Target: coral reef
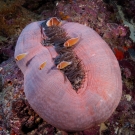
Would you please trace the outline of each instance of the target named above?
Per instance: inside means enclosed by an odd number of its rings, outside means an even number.
[[[1,40],[0,43],[0,63],[2,63],[2,62],[7,60],[8,59],[13,56],[14,52],[14,48],[16,43],[17,37],[13,37],[15,38],[6,38],[5,40]]]
[[[135,0],[115,0],[119,6],[120,5],[122,7],[122,11],[124,12],[125,19],[126,17],[129,21],[133,21],[135,24]]]
[[[24,132],[17,129],[22,126],[23,123],[21,121],[22,119],[17,116],[14,120],[12,116],[14,112],[12,107],[12,103],[23,99],[24,103],[27,103],[25,96],[23,92],[24,88],[23,83],[23,75],[16,65],[14,59],[8,57],[12,57],[12,51],[14,51],[14,47],[16,42],[16,39],[6,37],[14,34],[18,36],[22,29],[27,24],[36,20],[40,20],[45,19],[51,16],[55,16],[59,17],[64,20],[68,20],[86,25],[92,28],[98,32],[110,46],[114,52],[119,62],[121,69],[123,81],[123,92],[121,101],[115,112],[113,114],[109,119],[100,125],[94,127],[80,132],[70,133],[65,132],[55,128],[44,121],[39,124],[38,128],[33,129],[25,134],[29,135],[42,133],[40,134],[71,135],[110,135],[129,134],[133,135],[135,131],[135,116],[134,118],[135,110],[135,69],[134,71],[135,63],[135,46],[133,42],[130,38],[131,31],[128,27],[123,25],[123,20],[117,15],[118,11],[117,7],[110,3],[111,0],[103,0],[107,3],[105,3],[101,0],[90,0],[92,1],[84,0],[71,0],[69,1],[65,0],[60,1],[55,1],[52,6],[50,3],[46,4],[39,4],[39,6],[35,5],[35,8],[33,2],[23,1],[19,5],[20,10],[17,7],[17,11],[26,11],[25,18],[29,14],[29,18],[26,23],[20,26],[19,32],[16,31],[15,24],[18,29],[18,23],[12,24],[15,30],[11,27],[1,23],[1,26],[5,25],[0,31],[3,39],[0,43],[0,47],[5,51],[4,55],[2,51],[0,51],[0,107],[0,134],[5,135],[9,134],[14,135],[24,134]],[[123,11],[125,10],[129,16],[124,16],[132,20],[134,15],[133,9],[134,5],[130,3],[134,0],[128,1],[122,1],[118,3],[122,5]],[[37,19],[33,18],[32,12],[34,12],[34,17],[37,13],[40,17]],[[8,47],[13,45],[13,48],[8,50],[6,54],[6,47]],[[5,14],[10,18],[9,10]],[[28,104],[26,104],[27,108],[31,110]],[[122,32],[118,29],[122,27]],[[6,2],[11,2],[15,0],[10,1],[6,0]],[[53,10],[50,10],[50,7],[53,7]],[[4,15],[0,14],[1,18]],[[20,12],[20,17],[24,18],[22,17]],[[12,40],[14,43],[10,43]],[[5,5],[5,1],[3,0],[3,1]],[[11,18],[10,23],[12,23]],[[4,43],[6,45],[4,48]],[[18,120],[20,124],[17,123]],[[56,7],[53,5],[56,4]],[[122,2],[124,5],[123,7]],[[125,6],[126,10],[124,8]]]
[[[28,0],[30,1],[24,0],[11,0],[13,1],[8,0],[4,1],[5,0],[1,1],[0,2],[0,18],[1,16],[0,25],[0,35],[4,37],[10,37],[15,35],[19,35],[21,31],[25,26],[31,22],[42,19],[42,17],[47,17],[52,16],[50,10],[52,10],[54,6],[54,0],[49,2],[44,0],[36,0],[36,2],[33,0]],[[45,10],[44,11],[44,12],[41,11]]]
[[[16,0],[7,2],[0,1],[0,16],[2,19],[0,21],[0,35],[4,37],[10,37],[16,34],[17,35],[19,35],[21,31],[26,25],[27,24],[33,21],[38,19],[38,15],[36,15],[33,13],[27,10],[21,6],[23,3],[23,1],[17,1]]]

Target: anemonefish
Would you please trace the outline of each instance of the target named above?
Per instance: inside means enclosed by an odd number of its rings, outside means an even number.
[[[66,41],[64,44],[65,47],[70,47],[74,45],[79,41],[80,37],[75,37],[77,38],[72,38]]]
[[[39,66],[39,70],[41,70],[46,66],[46,62],[44,62]]]
[[[61,62],[57,65],[57,69],[63,69],[68,66],[72,64],[72,62],[63,61]]]
[[[50,18],[46,23],[46,26],[49,26],[47,27],[52,26],[60,26],[61,25],[61,21],[57,18],[55,17]]]
[[[29,53],[23,53],[18,55],[17,55],[15,59],[17,60],[15,61],[19,61],[23,59],[24,57],[25,59],[25,56]]]

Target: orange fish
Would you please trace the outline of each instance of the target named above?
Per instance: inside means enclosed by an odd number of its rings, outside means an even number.
[[[19,61],[23,59],[28,53],[24,53],[17,55],[15,59],[17,60],[15,61]]]
[[[48,27],[51,26],[60,26],[61,25],[61,21],[57,18],[55,17],[53,17],[49,19],[46,23],[46,24]]]
[[[46,66],[46,62],[44,62],[40,65],[39,70],[41,70]]]
[[[76,37],[78,38],[72,38],[66,41],[64,44],[65,47],[70,47],[74,45],[79,41],[80,37]]]
[[[71,62],[64,61],[60,62],[57,66],[57,69],[63,69],[69,65],[73,63]]]

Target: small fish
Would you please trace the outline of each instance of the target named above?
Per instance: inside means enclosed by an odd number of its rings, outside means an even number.
[[[61,21],[57,18],[55,17],[53,17],[49,19],[46,23],[46,24],[48,27],[51,26],[60,26],[61,25]]]
[[[18,55],[17,55],[15,59],[17,60],[15,61],[19,61],[23,59],[24,57],[25,59],[25,56],[29,53],[23,53]]]
[[[40,65],[39,70],[41,70],[46,66],[46,62],[44,62]]]
[[[65,47],[70,47],[74,45],[79,41],[80,37],[76,37],[78,38],[72,38],[66,41],[64,44]]]
[[[72,62],[63,61],[61,62],[57,65],[57,69],[63,69],[69,65],[73,64],[72,63]]]

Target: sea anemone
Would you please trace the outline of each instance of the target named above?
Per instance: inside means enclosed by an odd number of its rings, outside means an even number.
[[[74,58],[75,55],[79,61],[80,59],[82,64],[81,71],[85,71],[85,78],[80,88],[76,90],[74,90],[69,78],[65,80],[65,72],[61,72],[61,71],[57,66],[57,58],[62,55],[56,52],[55,44],[54,46],[51,40],[50,45],[42,45],[43,38],[49,41],[47,35],[42,33],[42,29],[41,25],[44,21],[40,21],[29,24],[22,32],[17,42],[15,50],[15,57],[17,61],[17,64],[23,73],[24,75],[24,90],[28,101],[33,109],[46,121],[54,126],[63,130],[70,131],[80,131],[91,127],[102,122],[103,122],[109,118],[116,108],[121,98],[122,91],[122,87],[121,74],[118,62],[116,58],[111,50],[105,41],[92,29],[86,26],[82,25],[78,23],[70,22],[61,22],[59,27],[60,27],[67,33],[68,37],[72,38],[79,37],[76,35],[81,35],[79,41],[72,50],[71,50],[74,56],[70,58]],[[45,22],[49,28],[48,22]],[[73,76],[76,73],[72,72]],[[56,66],[55,70],[52,68]]]

